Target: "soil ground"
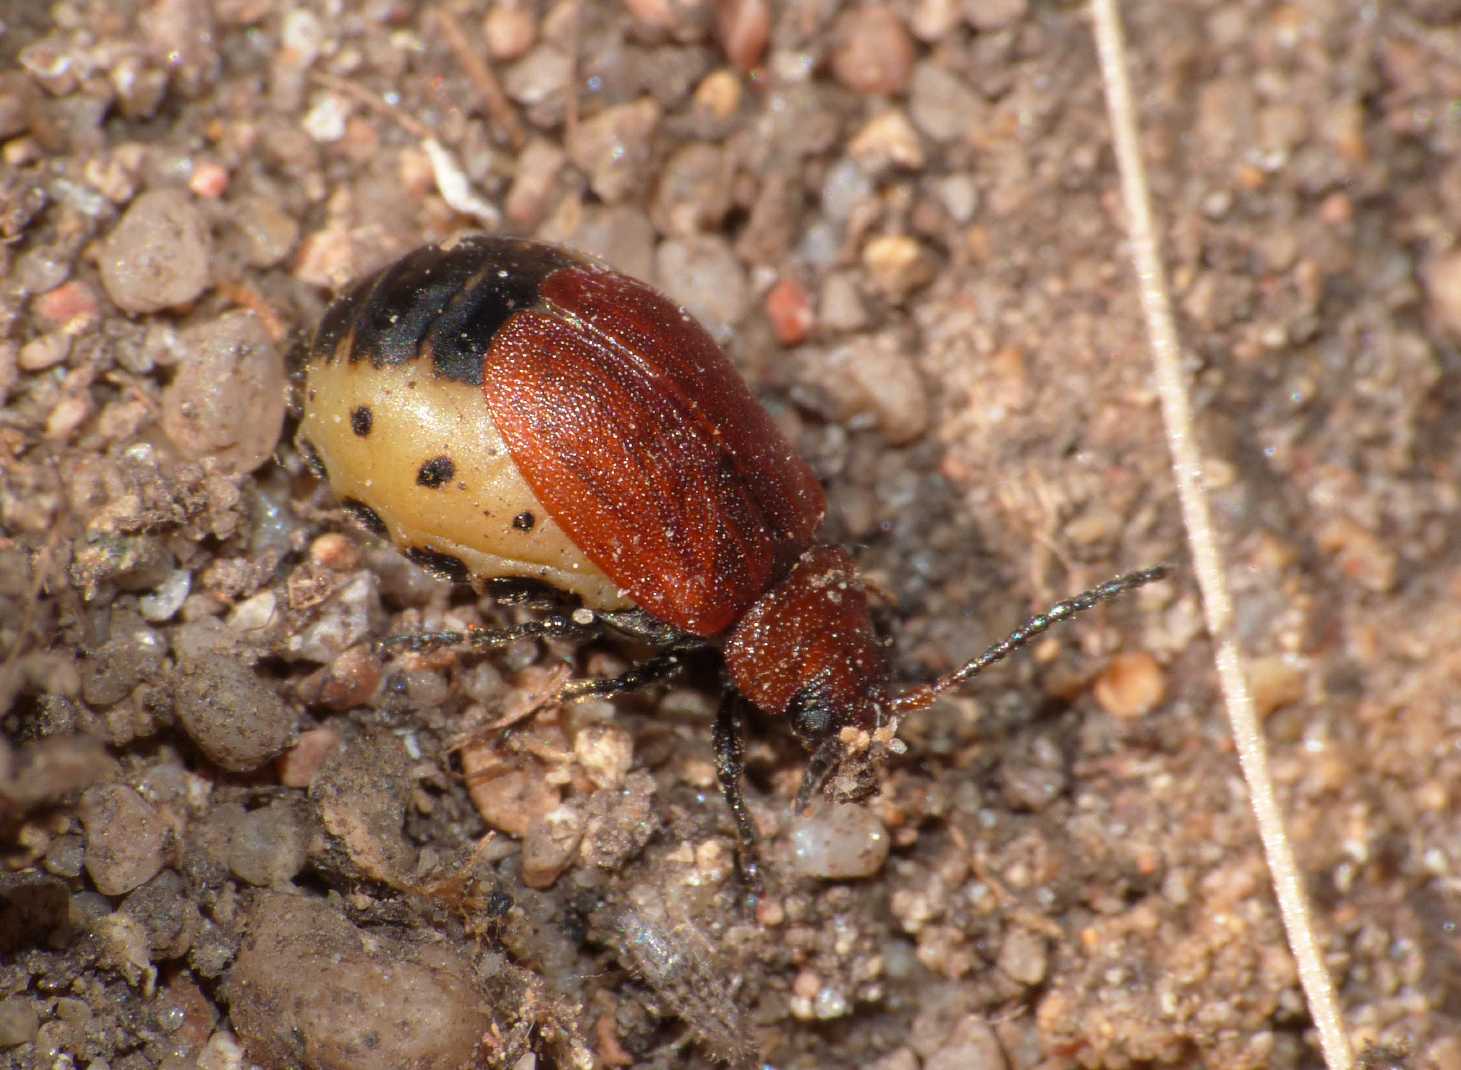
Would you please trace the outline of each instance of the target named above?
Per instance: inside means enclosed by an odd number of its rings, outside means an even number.
[[[712,1066],[938,1068],[1310,1067],[1320,1065],[1215,691],[1139,321],[1094,50],[1082,7],[1043,0],[907,0],[882,7],[727,0],[418,5],[401,0],[0,0],[0,1067]],[[1284,807],[1355,1042],[1374,1066],[1461,1068],[1461,707],[1458,419],[1461,312],[1461,11],[1452,0],[1276,2],[1128,3],[1128,39],[1212,494]],[[334,291],[417,245],[477,228],[572,243],[662,287],[708,324],[829,489],[828,538],[848,544],[884,599],[878,612],[904,679],[945,672],[1051,601],[1129,568],[1172,560],[1176,577],[1081,619],[902,727],[907,747],[866,809],[791,817],[804,756],[781,724],[758,723],[749,753],[751,805],[767,842],[771,890],[753,914],[743,907],[711,755],[714,672],[614,703],[542,704],[563,673],[613,673],[638,653],[622,646],[521,643],[497,654],[376,652],[375,640],[428,624],[498,622],[521,613],[436,581],[351,524],[293,447],[286,371]],[[798,857],[809,827],[833,845]],[[811,876],[834,861],[859,877]]]

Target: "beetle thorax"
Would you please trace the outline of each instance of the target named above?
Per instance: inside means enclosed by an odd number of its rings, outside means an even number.
[[[734,627],[724,648],[725,664],[738,691],[766,713],[791,715],[795,731],[811,746],[849,725],[873,731],[885,717],[890,670],[872,626],[865,589],[848,554],[838,547],[822,545],[806,551],[785,578],[759,599]]]

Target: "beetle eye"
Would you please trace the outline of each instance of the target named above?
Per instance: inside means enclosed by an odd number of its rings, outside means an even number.
[[[803,740],[819,740],[827,735],[831,728],[832,722],[831,711],[824,705],[816,701],[814,697],[802,693],[795,697],[789,712],[793,729]]]

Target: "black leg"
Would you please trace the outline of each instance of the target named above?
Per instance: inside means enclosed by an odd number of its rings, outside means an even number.
[[[719,710],[714,730],[714,744],[717,772],[723,795],[735,822],[738,841],[737,859],[741,877],[748,890],[748,902],[753,906],[764,891],[755,826],[745,802],[742,786],[744,768],[745,702],[735,690],[727,690]]]
[[[494,649],[525,638],[585,638],[599,631],[596,619],[588,623],[580,623],[567,614],[555,614],[539,620],[527,621],[517,625],[498,629],[473,628],[462,631],[448,630],[415,632],[387,637],[378,644],[382,651],[402,647],[414,653],[458,645],[469,645],[477,649]]]
[[[823,786],[840,761],[843,753],[841,741],[834,735],[824,741],[813,752],[808,761],[801,786],[798,792],[795,804],[796,813],[804,813],[815,795]]]
[[[609,696],[634,691],[678,674],[685,666],[680,654],[669,653],[659,655],[634,665],[616,677],[589,678],[571,681],[560,690],[560,697],[567,700],[593,696]]]

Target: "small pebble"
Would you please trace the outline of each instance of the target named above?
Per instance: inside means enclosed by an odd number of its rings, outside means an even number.
[[[91,286],[81,280],[71,280],[37,297],[32,304],[32,310],[41,325],[48,328],[61,328],[73,336],[95,321],[99,312],[97,297]]]
[[[102,243],[100,261],[102,282],[113,302],[129,313],[149,313],[186,304],[200,295],[209,283],[211,240],[204,217],[186,192],[176,189],[160,189],[144,193],[134,201]]]
[[[573,238],[573,245],[588,253],[597,256],[632,278],[649,279],[653,276],[657,235],[654,227],[643,211],[622,207],[610,207],[603,211],[584,216]]]
[[[287,802],[274,802],[262,808],[246,813],[233,827],[229,845],[228,864],[231,871],[242,880],[260,887],[279,887],[287,885],[303,868],[307,855],[309,832],[303,815],[297,807]]]
[[[578,856],[584,864],[607,870],[618,870],[641,851],[645,845],[661,828],[663,809],[655,804],[656,783],[653,776],[642,770],[630,774],[619,791],[599,791],[588,797],[584,802],[585,832]]]
[[[294,248],[299,238],[299,225],[274,199],[255,195],[241,198],[231,214],[230,221],[238,230],[244,241],[243,254],[250,266],[258,268],[272,267],[282,262]]]
[[[169,620],[181,609],[191,590],[192,576],[187,569],[178,568],[170,571],[167,575],[151,592],[140,597],[138,601],[139,612],[148,622],[161,623]]]
[[[185,457],[212,456],[232,472],[248,473],[270,458],[278,442],[286,407],[284,359],[256,315],[245,311],[232,311],[183,332],[180,337],[185,358],[171,384],[163,391],[161,424],[164,431]]]
[[[338,290],[349,282],[355,273],[353,252],[354,242],[345,227],[329,226],[305,237],[300,244],[300,250],[293,262],[295,278],[309,285]]]
[[[814,999],[822,984],[821,979],[815,972],[804,969],[797,974],[792,983],[791,990],[793,995],[805,1000]]]
[[[737,324],[750,307],[751,295],[744,268],[727,243],[719,237],[702,236],[662,242],[657,252],[655,274],[667,295],[681,303],[714,334]]]
[[[779,343],[785,346],[794,346],[805,340],[815,324],[815,314],[812,307],[811,298],[805,286],[798,279],[788,277],[780,280],[768,291],[765,301],[766,312],[774,333]]]
[[[847,804],[837,804],[816,809],[793,820],[790,839],[794,867],[801,875],[826,879],[851,879],[871,876],[881,869],[889,854],[891,838],[879,819],[866,807]]]
[[[562,97],[565,85],[571,84],[573,77],[573,63],[566,51],[553,44],[541,43],[505,71],[503,77],[503,87],[509,97],[530,110],[561,114],[561,104],[556,104]]]
[[[247,1054],[234,1035],[226,1029],[220,1029],[211,1034],[196,1058],[196,1063],[186,1061],[176,1070],[241,1070],[252,1065],[247,1058]]]
[[[14,1048],[33,1040],[39,1025],[39,1015],[31,999],[24,995],[15,995],[0,1001],[0,1048]]]
[[[574,736],[574,754],[580,766],[593,784],[599,789],[617,789],[623,786],[633,761],[633,738],[627,730],[616,724],[593,724],[582,729]]]
[[[379,592],[379,580],[374,572],[363,570],[354,575],[315,610],[315,617],[309,624],[288,636],[284,649],[287,656],[295,660],[311,661],[323,664],[331,662],[344,651],[367,642],[376,633],[384,615]]]
[[[296,715],[252,668],[226,653],[182,662],[176,676],[176,712],[180,726],[209,759],[226,770],[242,772],[255,769],[277,756],[285,749],[295,726]]]
[[[174,88],[185,97],[202,98],[215,82],[221,69],[221,59],[218,49],[222,37],[214,18],[214,4],[205,0],[155,0],[138,12],[137,25],[140,37],[157,61],[166,65]]]
[[[301,733],[296,742],[278,759],[278,773],[281,784],[293,788],[308,788],[324,762],[341,743],[340,735],[331,728],[317,728]]]
[[[945,208],[956,223],[965,224],[973,218],[979,205],[979,195],[978,188],[970,174],[961,174],[946,176],[937,183],[937,192]]]
[[[924,134],[938,142],[951,142],[968,135],[982,119],[985,109],[977,95],[961,78],[943,67],[932,63],[920,63],[914,73],[910,86],[909,111],[913,124]]]
[[[833,415],[841,422],[871,416],[884,436],[893,445],[907,444],[922,436],[927,430],[931,414],[928,393],[902,338],[896,331],[876,335],[856,335],[843,344],[809,356],[802,369],[808,380],[822,391],[832,403]]]
[[[914,43],[902,20],[891,7],[875,4],[851,9],[841,15],[834,31],[835,42],[831,58],[832,72],[841,83],[856,92],[867,94],[890,94],[900,92],[907,84],[915,59]]]
[[[496,61],[509,62],[519,59],[533,47],[537,38],[537,25],[533,10],[526,3],[498,3],[490,8],[483,24],[483,33],[489,55]]]
[[[1149,714],[1160,704],[1165,694],[1165,675],[1160,665],[1152,655],[1142,650],[1119,654],[1112,658],[1095,682],[1094,693],[1098,702],[1107,713],[1120,719],[1135,719]]]
[[[335,658],[323,671],[317,701],[328,708],[343,711],[367,704],[378,691],[382,677],[382,666],[378,657],[366,645],[348,649]]]
[[[1270,655],[1252,659],[1247,665],[1247,674],[1254,704],[1261,717],[1302,700],[1306,695],[1308,671],[1303,659],[1290,655]]]
[[[876,289],[892,300],[900,301],[933,279],[935,271],[934,261],[918,240],[908,234],[878,235],[868,241],[862,251],[862,263]]]
[[[855,331],[866,325],[868,319],[866,309],[854,278],[848,272],[835,272],[826,277],[819,299],[817,319],[827,329],[842,331]]]
[[[85,862],[86,870],[99,891],[108,896],[122,895],[148,881],[162,869],[164,862],[165,825],[157,811],[132,788],[120,783],[91,787],[81,797],[79,813],[86,835]]]
[[[833,164],[828,170],[822,182],[820,194],[824,212],[830,219],[840,221],[848,219],[872,199],[874,192],[872,179],[852,158],[844,158]]]
[[[152,629],[140,629],[126,634],[116,635],[92,651],[81,664],[81,692],[83,700],[95,707],[110,706],[126,697],[145,679],[155,679],[163,668],[166,644]]]
[[[389,926],[362,930],[321,899],[266,892],[255,899],[242,927],[248,934],[223,987],[229,1015],[251,1058],[267,1066],[349,1067],[353,1070],[454,1070],[472,1063],[482,1036],[488,1035],[489,1013],[477,987],[471,961],[440,939],[408,939]]]
[[[556,807],[562,798],[559,789],[548,783],[541,773],[488,765],[486,775],[482,775],[481,763],[484,757],[477,748],[468,746],[462,749],[463,772],[468,779],[470,797],[485,822],[492,827],[518,838],[525,837],[535,823]]]
[[[991,1028],[983,1019],[969,1014],[959,1021],[948,1040],[923,1061],[923,1070],[1007,1070],[1008,1064],[997,1038]]]
[[[925,155],[919,135],[902,111],[890,110],[873,117],[853,137],[848,147],[849,154],[867,174],[876,176],[895,168],[907,170],[920,170],[925,164]]]
[[[332,752],[311,784],[311,797],[315,802],[323,829],[341,843],[350,859],[368,878],[394,883],[405,880],[417,863],[418,849],[404,834],[404,823],[412,792],[410,760],[403,740],[387,732],[375,732],[355,739]]]
[[[741,79],[732,70],[722,69],[710,73],[696,88],[693,99],[696,111],[716,121],[723,121],[734,115],[739,108],[742,97]]]
[[[180,873],[171,869],[165,869],[154,878],[128,895],[118,913],[140,925],[148,944],[147,961],[173,960],[186,954],[199,927],[200,918],[197,904],[189,897]]]
[[[1012,808],[1037,812],[1043,810],[1063,794],[1067,786],[1069,777],[1066,759],[1060,748],[1050,736],[1041,734],[1023,740],[1010,751],[1000,766],[999,775],[1003,795]]]
[[[588,119],[581,121],[567,139],[566,146],[570,157],[576,166],[586,174],[593,192],[608,203],[615,203],[640,190],[649,178],[650,149],[661,114],[659,104],[647,97],[634,102],[613,106]]]
[[[533,889],[548,889],[568,867],[575,856],[582,838],[584,825],[582,815],[571,806],[558,806],[544,815],[529,828],[523,839],[521,858],[521,874],[524,883]]]
[[[744,71],[750,71],[760,63],[769,40],[771,25],[771,0],[721,0],[716,5],[716,36],[727,57],[733,65]]]
[[[19,350],[17,364],[20,370],[27,372],[38,372],[55,366],[65,362],[71,352],[72,338],[61,330],[41,335],[25,343]]]
[[[57,876],[72,878],[79,876],[84,867],[84,841],[79,835],[63,835],[52,841],[46,852],[44,866],[47,871]]]
[[[1045,978],[1048,961],[1048,952],[1045,939],[1037,933],[1020,926],[1015,926],[1008,931],[1001,946],[998,962],[999,968],[1012,979],[1023,985],[1032,986],[1040,984]]]
[[[18,63],[31,77],[34,82],[53,95],[64,96],[71,94],[77,85],[77,66],[72,57],[60,48],[50,38],[27,45],[20,50],[17,57]]]
[[[547,214],[558,188],[558,181],[567,159],[566,153],[556,144],[542,139],[530,140],[517,156],[515,177],[504,201],[504,211],[507,219],[529,230],[535,228]]]
[[[319,536],[310,544],[309,553],[311,560],[333,571],[342,572],[349,572],[359,567],[361,560],[361,551],[355,540],[339,532],[328,532]]]
[[[651,207],[651,216],[662,234],[687,236],[717,228],[729,210],[731,201],[730,169],[725,156],[717,147],[701,142],[691,142],[674,152],[666,162],[657,182]]]
[[[317,94],[312,105],[301,120],[301,126],[313,141],[326,145],[341,141],[345,137],[350,109],[350,103],[340,95],[329,92]]]
[[[211,161],[203,161],[198,164],[189,179],[189,190],[198,196],[210,200],[216,200],[222,197],[227,190],[229,182],[228,171],[218,163]]]
[[[52,442],[65,442],[91,415],[94,410],[92,396],[89,391],[66,394],[48,414],[45,425],[45,437]]]
[[[306,67],[313,63],[326,41],[327,31],[319,17],[307,9],[295,8],[284,13],[280,30],[280,43],[287,61],[293,66]]]

